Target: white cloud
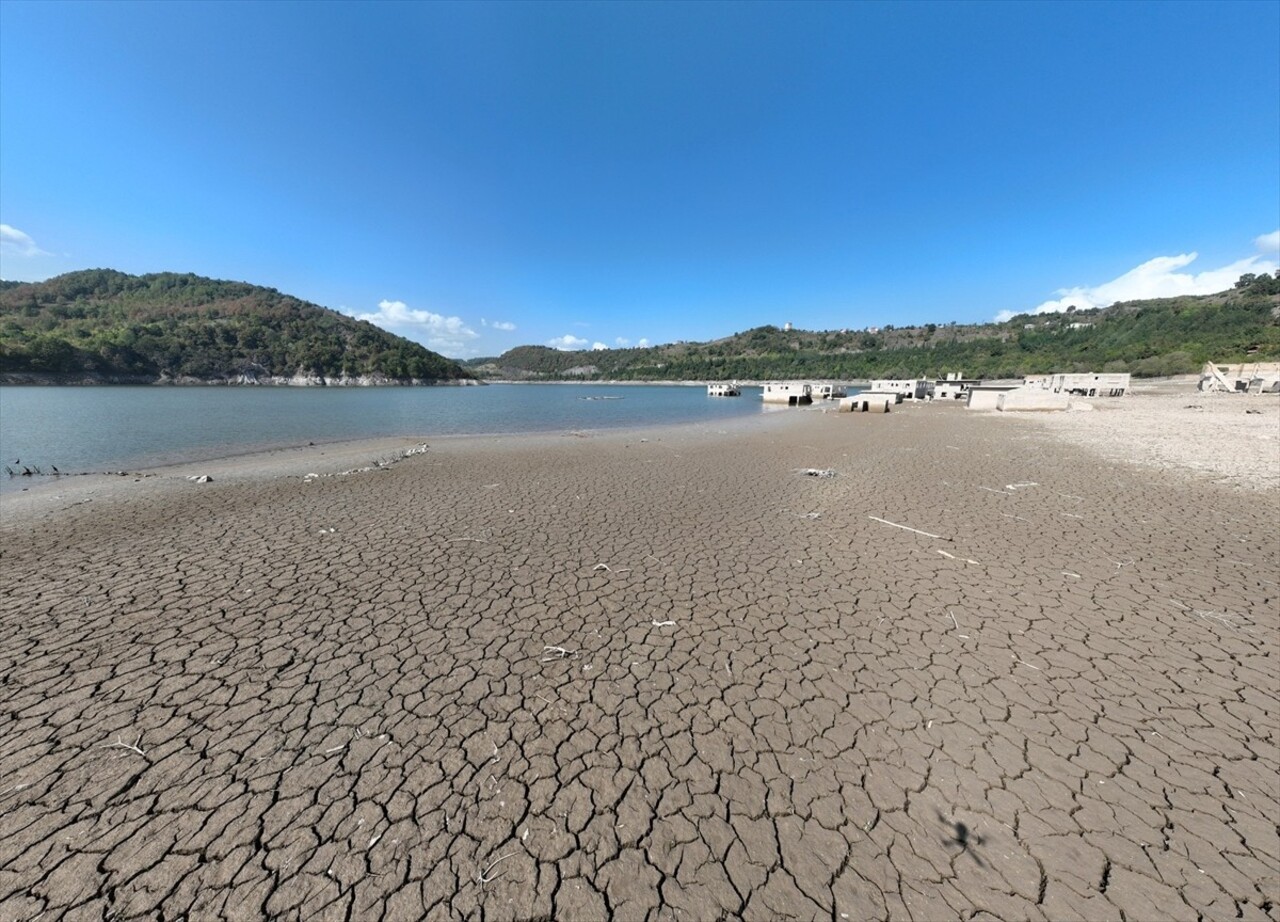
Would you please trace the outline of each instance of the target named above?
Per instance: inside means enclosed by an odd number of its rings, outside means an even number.
[[[624,348],[630,345],[630,341],[624,337],[618,337],[615,339],[615,343],[619,348]]]
[[[1062,312],[1073,306],[1078,309],[1103,307],[1122,301],[1216,293],[1231,288],[1244,273],[1275,272],[1278,261],[1256,255],[1243,258],[1225,266],[1196,273],[1178,272],[1198,259],[1198,253],[1192,252],[1175,256],[1161,256],[1148,261],[1112,280],[1098,285],[1059,289],[1055,292],[1059,297],[1044,302],[1027,312],[1036,315]],[[1260,236],[1255,242],[1259,249],[1265,249],[1273,239],[1280,245],[1280,232]],[[1006,310],[996,315],[996,322],[1006,321],[1019,312]]]
[[[647,338],[641,338],[637,343],[637,347],[648,347],[650,343]]]
[[[551,340],[547,342],[547,346],[563,351],[574,351],[579,350],[588,345],[588,340],[573,336],[572,334],[565,334],[565,335]]]
[[[447,355],[460,353],[467,350],[467,343],[478,338],[479,334],[467,326],[461,318],[454,316],[447,317],[430,311],[410,309],[405,302],[385,300],[379,302],[379,310],[375,313],[356,314],[355,318],[398,333],[405,333],[420,337],[429,348]]]
[[[0,252],[6,255],[26,258],[51,255],[37,246],[34,240],[27,234],[18,229],[6,224],[0,224]]]
[[[503,331],[513,331],[517,329],[516,325],[514,323],[501,321],[495,321],[490,325],[495,329]]]
[[[597,351],[608,350],[610,347],[606,344],[598,341],[593,343],[591,347],[593,351]]]
[[[1280,229],[1270,233],[1261,235],[1255,239],[1254,243],[1258,250],[1266,256],[1270,258],[1280,259]]]

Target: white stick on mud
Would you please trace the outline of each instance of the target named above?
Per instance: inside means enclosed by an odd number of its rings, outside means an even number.
[[[894,527],[932,538],[937,539],[950,540],[944,539],[939,535],[930,533],[873,516],[868,516],[872,520]]]

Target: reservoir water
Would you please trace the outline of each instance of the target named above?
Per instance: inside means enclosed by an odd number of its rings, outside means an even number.
[[[744,388],[742,397],[708,398],[705,387],[641,385],[565,385],[533,384],[474,387],[377,388],[267,387],[0,387],[0,490],[20,489],[29,479],[4,475],[3,467],[59,468],[63,473],[131,469],[228,456],[272,448],[373,437],[398,436],[427,439],[445,435],[571,431],[715,421],[765,412],[758,388]]]

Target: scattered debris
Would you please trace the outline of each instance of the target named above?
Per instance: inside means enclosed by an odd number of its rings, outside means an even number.
[[[673,620],[666,620],[660,621],[651,619],[651,624],[655,627],[673,626],[677,623]]]
[[[578,651],[569,650],[560,646],[545,645],[541,653],[541,662],[548,662],[553,660],[562,659],[576,655]]]
[[[822,469],[809,468],[797,470],[801,475],[822,478],[831,478],[836,476],[836,471],[831,469]]]
[[[958,633],[960,629],[956,618],[949,608],[947,613],[953,622],[957,635],[961,639],[970,639],[969,635],[966,635]]]

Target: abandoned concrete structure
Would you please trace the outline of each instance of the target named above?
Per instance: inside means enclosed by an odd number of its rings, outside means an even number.
[[[1061,374],[1029,376],[1024,379],[1024,385],[1044,389],[1056,394],[1060,393],[1075,396],[1093,397],[1097,396],[1116,397],[1123,396],[1130,389],[1131,375],[1127,373],[1069,373]]]
[[[893,393],[867,391],[840,399],[838,408],[840,412],[856,412],[889,413],[892,407],[898,400],[898,395]]]
[[[777,403],[792,406],[812,404],[812,390],[810,385],[806,383],[786,382],[772,382],[763,384],[762,400],[767,403]]]
[[[945,379],[938,379],[933,382],[933,399],[943,400],[948,399],[962,400],[967,398],[969,389],[975,385],[982,384],[981,379],[964,379],[961,373],[948,373]]]
[[[999,409],[999,398],[1004,394],[1023,386],[1016,383],[983,383],[971,385],[968,390],[965,406],[969,409],[977,409],[992,410]]]
[[[927,379],[880,379],[870,381],[870,392],[888,392],[897,394],[906,399],[923,399],[933,393],[933,382]]]
[[[1280,363],[1256,363],[1229,365],[1206,363],[1202,370],[1198,390],[1234,393],[1280,393]]]

